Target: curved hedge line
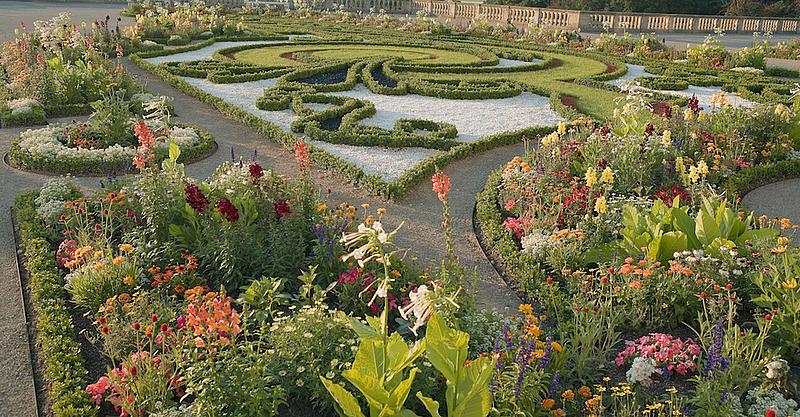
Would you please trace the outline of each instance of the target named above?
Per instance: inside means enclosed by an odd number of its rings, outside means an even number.
[[[508,285],[516,289],[519,295],[524,299],[528,293],[528,282],[538,282],[544,277],[544,272],[537,262],[526,260],[527,255],[520,253],[520,248],[514,239],[511,231],[502,225],[503,217],[497,198],[502,179],[502,168],[489,175],[485,187],[477,194],[474,218],[476,233],[480,244],[500,275]]]
[[[88,373],[80,349],[80,344],[76,341],[72,319],[67,304],[63,272],[56,266],[55,253],[47,239],[48,234],[35,210],[35,199],[37,192],[16,196],[14,210],[19,227],[22,249],[25,255],[25,264],[29,277],[31,307],[35,315],[36,342],[43,367],[43,376],[46,383],[46,394],[52,417],[97,417],[97,408],[85,389],[88,383]]]
[[[120,161],[112,166],[103,162],[94,160],[85,160],[78,164],[72,165],[66,165],[64,161],[34,158],[26,152],[19,146],[20,138],[17,138],[11,145],[7,154],[9,164],[18,169],[47,174],[98,175],[105,175],[111,173],[121,174],[133,171],[130,161]],[[181,148],[180,162],[189,163],[202,159],[211,154],[215,149],[215,143],[211,134],[207,131],[197,127],[193,128],[201,140],[195,145]],[[155,154],[154,161],[159,163],[168,157],[168,149],[158,147],[154,150]],[[176,126],[186,127],[177,123]]]

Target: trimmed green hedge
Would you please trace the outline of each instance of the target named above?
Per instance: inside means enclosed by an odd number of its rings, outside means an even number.
[[[29,112],[13,114],[11,109],[4,105],[0,105],[0,128],[9,127],[28,126],[43,125],[47,124],[47,114],[45,109],[40,106],[33,106]]]
[[[71,316],[67,304],[63,272],[56,266],[55,253],[47,239],[48,234],[35,210],[35,199],[37,192],[18,195],[15,201],[14,210],[19,226],[21,246],[25,254],[25,264],[29,277],[31,308],[35,314],[36,344],[39,349],[39,356],[44,366],[43,375],[46,382],[46,393],[53,417],[92,417],[98,414],[97,408],[85,390],[88,383],[88,373],[80,349],[80,345],[76,340]]]
[[[498,194],[502,179],[502,169],[493,172],[488,178],[484,189],[477,194],[475,210],[475,223],[477,235],[483,248],[503,279],[511,286],[516,288],[524,298],[529,298],[528,294],[535,288],[535,282],[540,282],[545,274],[539,264],[520,252],[520,247],[514,239],[512,232],[503,226],[503,216],[498,201]]]

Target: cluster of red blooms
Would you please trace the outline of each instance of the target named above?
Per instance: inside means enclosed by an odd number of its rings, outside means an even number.
[[[230,222],[234,222],[239,219],[239,215],[238,210],[234,204],[227,198],[223,198],[217,202],[216,207],[220,215],[222,215],[226,220]]]
[[[675,197],[679,197],[681,202],[686,204],[691,203],[692,199],[690,194],[679,184],[675,184],[671,185],[662,185],[659,189],[654,196],[655,199],[659,199],[669,206],[671,205]]]
[[[196,184],[190,184],[185,187],[186,199],[187,203],[197,212],[201,214],[205,212],[209,203],[206,197]]]
[[[517,239],[521,239],[524,235],[524,230],[523,228],[529,226],[530,220],[513,217],[509,217],[504,220],[503,225],[513,233]]]
[[[277,200],[273,203],[275,215],[279,219],[292,213],[290,208],[289,201],[284,199],[285,200]]]
[[[66,269],[66,263],[75,259],[75,253],[78,247],[78,242],[74,240],[68,239],[64,239],[59,246],[56,253],[56,258],[58,266],[62,268]],[[77,258],[78,266],[83,265],[84,261],[85,262],[83,258]]]
[[[249,165],[249,172],[251,176],[253,179],[253,184],[256,184],[260,178],[264,176],[264,171],[262,167],[258,164],[256,163],[252,163],[254,164]]]

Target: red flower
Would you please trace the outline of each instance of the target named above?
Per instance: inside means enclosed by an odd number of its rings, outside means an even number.
[[[291,214],[291,211],[288,200],[276,200],[274,203],[274,210],[277,218],[280,219],[285,216]]]
[[[64,240],[59,246],[56,253],[56,257],[57,263],[60,268],[65,268],[66,263],[74,258],[74,254],[78,246],[78,242],[74,240]]]
[[[262,167],[258,164],[254,163],[249,166],[249,172],[254,182],[255,182],[264,175],[264,171]]]
[[[765,413],[765,417],[776,417],[776,412],[772,409],[768,409]]]
[[[219,213],[224,217],[230,222],[236,222],[239,218],[239,214],[237,209],[235,205],[229,200],[227,198],[223,198],[216,203],[216,207]]]
[[[440,201],[444,201],[449,191],[451,184],[449,177],[443,172],[439,171],[432,176],[433,192],[437,193]]]
[[[185,187],[186,197],[186,201],[196,212],[200,213],[204,213],[208,205],[208,200],[198,186],[194,184],[190,184]]]

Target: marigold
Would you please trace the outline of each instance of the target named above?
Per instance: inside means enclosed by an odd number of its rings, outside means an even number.
[[[564,399],[566,401],[570,401],[574,400],[575,396],[574,392],[570,389],[568,389],[562,393],[562,399]]]
[[[591,390],[588,386],[584,385],[585,386],[581,386],[578,390],[578,393],[581,397],[588,398],[591,396]]]
[[[543,408],[548,409],[552,408],[555,404],[555,400],[548,398],[543,401],[541,405]]]

